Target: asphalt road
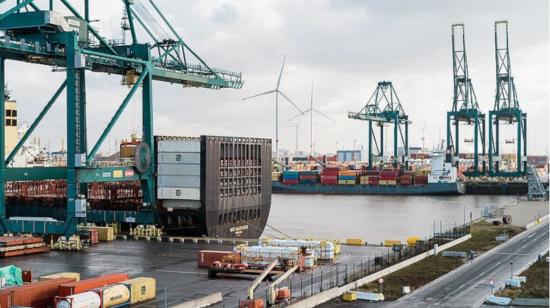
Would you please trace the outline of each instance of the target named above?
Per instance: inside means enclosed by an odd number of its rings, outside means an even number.
[[[399,307],[477,307],[481,306],[487,296],[491,295],[490,281],[494,280],[496,286],[504,285],[505,280],[510,277],[512,270],[516,276],[536,257],[548,249],[549,245],[549,224],[548,220],[536,227],[526,231],[472,261],[408,295],[394,302],[375,306],[388,308]]]

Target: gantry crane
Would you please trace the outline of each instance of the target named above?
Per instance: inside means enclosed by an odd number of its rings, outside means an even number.
[[[527,169],[527,114],[521,110],[511,69],[508,34],[508,21],[496,21],[494,26],[495,34],[496,81],[496,93],[494,107],[489,113],[489,149],[488,153],[489,165],[489,176],[525,176]],[[500,128],[501,123],[503,125],[516,125],[516,132],[515,136],[516,148],[516,171],[504,171],[500,170],[500,162],[502,158],[500,146],[500,139],[501,135]],[[501,36],[499,41],[499,34],[504,36]]]
[[[180,84],[186,87],[200,87],[213,89],[228,88],[242,88],[241,73],[211,68],[186,43],[152,0],[122,0],[131,36],[131,44],[105,39],[91,23],[91,1],[83,0],[83,7],[80,11],[67,0],[50,0],[42,8],[33,0],[1,1],[6,9],[0,12],[0,29],[3,33],[0,42],[0,96],[4,98],[5,70],[6,60],[47,65],[65,73],[66,78],[55,92],[11,153],[5,153],[5,117],[0,117],[0,232],[21,232],[69,234],[75,233],[77,222],[98,219],[111,221],[153,223],[155,214],[153,207],[156,192],[153,174],[155,159],[153,143],[153,80]],[[66,91],[66,117],[67,167],[13,168],[7,166],[65,89]],[[65,221],[32,220],[12,220],[6,218],[5,197],[5,183],[11,181],[48,180],[52,179],[67,180]],[[142,88],[141,108],[142,112],[142,142],[136,147],[135,162],[130,166],[105,167],[93,161],[96,153],[139,87]],[[93,146],[89,147],[88,142],[86,109],[95,106],[86,100],[86,71],[121,75],[125,84],[132,87]],[[138,211],[88,211],[86,199],[87,192],[86,184],[93,182],[119,182],[124,181],[140,181],[143,193],[143,209]],[[4,100],[0,100],[0,114],[5,114]],[[67,17],[61,11],[70,12]],[[166,31],[158,31],[160,25]],[[199,62],[194,65],[190,60]]]
[[[464,172],[467,175],[477,176],[480,174],[479,165],[480,155],[479,146],[481,142],[482,168],[482,172],[485,173],[485,148],[486,150],[485,115],[480,110],[475,92],[469,74],[465,42],[465,33],[464,24],[453,24],[451,29],[452,37],[453,71],[454,93],[452,110],[447,113],[447,148],[452,147],[455,156],[454,159],[458,168],[460,161],[460,142],[459,131],[460,123],[464,123],[467,125],[473,125],[473,139],[466,139],[474,143],[474,163],[473,170]],[[454,124],[454,136],[451,128]]]
[[[368,168],[373,169],[373,140],[377,151],[377,156],[383,158],[384,152],[384,124],[393,124],[393,154],[392,163],[396,168],[400,161],[408,168],[409,153],[408,136],[408,126],[411,124],[390,81],[381,81],[364,107],[358,112],[349,112],[347,117],[354,119],[368,121],[368,133],[369,137],[368,154]],[[379,138],[380,144],[378,144],[375,133],[373,129],[373,122],[380,127]],[[404,150],[403,157],[399,158],[398,147],[400,139]]]

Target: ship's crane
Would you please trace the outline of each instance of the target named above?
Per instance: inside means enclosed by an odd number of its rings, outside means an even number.
[[[452,110],[447,113],[447,147],[453,147],[454,159],[458,168],[459,162],[459,158],[461,153],[459,133],[459,127],[461,122],[468,126],[473,125],[473,138],[465,139],[465,143],[473,143],[474,147],[474,160],[473,171],[463,172],[467,175],[477,176],[480,172],[480,168],[479,160],[480,156],[485,157],[486,142],[485,123],[485,115],[480,110],[472,82],[469,74],[465,42],[465,31],[464,24],[453,24],[451,28],[452,40],[453,70],[454,91]],[[485,173],[485,160],[482,158],[481,170]]]
[[[5,118],[0,116],[0,232],[19,232],[73,234],[79,221],[108,218],[112,222],[130,222],[153,223],[155,215],[153,208],[156,190],[153,174],[155,159],[153,143],[153,80],[180,84],[185,87],[200,87],[212,89],[231,88],[242,88],[241,73],[212,68],[194,51],[186,43],[167,19],[153,0],[122,0],[131,40],[129,44],[106,39],[93,26],[90,18],[93,6],[91,1],[84,0],[82,9],[78,9],[66,0],[53,0],[41,2],[30,0],[1,1],[4,9],[0,11],[0,29],[3,33],[0,40],[0,98],[5,96],[5,59],[50,66],[66,74],[66,78],[55,92],[11,153],[5,153]],[[49,221],[11,220],[6,217],[4,184],[9,181],[57,180],[67,181],[67,199],[65,221]],[[9,164],[64,90],[66,90],[66,112],[67,167],[20,168],[7,168]],[[139,87],[141,87],[142,141],[136,148],[135,160],[132,166],[106,167],[94,162],[95,155]],[[94,106],[86,98],[86,71],[121,75],[131,88],[96,142],[89,148],[86,109]],[[98,182],[118,182],[122,181],[140,181],[144,200],[143,209],[138,211],[87,211],[87,183]],[[0,114],[5,114],[4,100],[0,100]],[[64,16],[60,11],[70,12]]]
[[[392,163],[395,168],[400,161],[408,168],[409,153],[408,134],[408,128],[411,123],[403,108],[395,90],[390,81],[380,81],[376,89],[365,106],[358,112],[348,112],[348,118],[353,119],[368,121],[368,134],[369,138],[368,153],[368,168],[373,169],[373,141],[377,152],[377,156],[383,157],[384,153],[384,128],[385,124],[393,125],[393,154]],[[378,145],[375,133],[373,129],[373,122],[380,127],[379,138],[380,143]],[[400,140],[404,150],[401,160],[398,155],[398,147]]]
[[[527,114],[521,110],[511,69],[511,65],[508,35],[508,21],[496,21],[494,26],[495,36],[496,80],[496,93],[494,107],[489,113],[489,148],[488,155],[490,176],[525,176],[527,172],[527,135],[526,131],[527,127]],[[501,133],[500,130],[500,125],[516,125],[515,141],[516,145],[516,170],[512,171],[504,171],[500,170],[500,159],[501,155],[500,142]]]

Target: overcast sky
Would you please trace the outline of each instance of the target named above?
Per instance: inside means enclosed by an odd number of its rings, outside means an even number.
[[[281,89],[304,109],[308,109],[310,85],[314,83],[315,107],[336,119],[336,124],[320,117],[313,119],[315,150],[323,152],[334,152],[337,142],[340,148],[351,148],[355,139],[357,144],[367,145],[367,123],[346,118],[348,111],[360,111],[380,80],[391,80],[413,124],[410,129],[411,145],[422,145],[421,137],[425,135],[425,145],[431,147],[445,134],[445,117],[452,104],[452,65],[450,31],[452,23],[463,22],[466,27],[466,43],[470,72],[481,109],[486,112],[493,107],[495,90],[494,21],[504,19],[510,22],[510,41],[512,68],[521,107],[528,115],[529,153],[548,153],[548,117],[549,52],[548,29],[549,12],[547,0],[444,1],[440,0],[404,1],[362,1],[358,0],[318,1],[190,1],[158,0],[158,4],[185,40],[209,65],[220,68],[242,71],[245,82],[242,90],[187,89],[180,86],[155,82],[154,87],[155,134],[194,136],[204,134],[250,136],[275,138],[274,96],[267,96],[243,102],[241,98],[274,88],[283,57],[287,56]],[[51,71],[49,67],[8,62],[7,75],[9,86],[19,104],[20,120],[31,121],[63,80],[63,73]],[[120,85],[120,77],[101,74],[88,74],[88,104],[90,140],[92,144],[128,91],[126,87]],[[115,1],[93,0],[91,18],[100,20],[94,24],[103,34],[113,38],[120,38],[121,4]],[[65,125],[64,101],[60,100],[35,133],[54,150],[59,148]],[[128,138],[131,132],[140,130],[139,100],[134,99],[102,150],[113,150],[114,139]],[[294,150],[295,132],[289,119],[296,114],[292,106],[283,102],[280,106],[280,147]],[[309,118],[301,121],[300,148],[307,151],[309,144]]]

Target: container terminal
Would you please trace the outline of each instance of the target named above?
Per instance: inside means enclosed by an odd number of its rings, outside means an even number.
[[[534,200],[548,200],[547,161],[531,163],[527,150],[527,114],[520,108],[510,66],[507,21],[494,22],[497,92],[494,108],[485,115],[478,105],[466,61],[464,24],[452,24],[454,100],[447,117],[447,134],[437,152],[412,154],[409,142],[410,119],[391,81],[379,81],[371,98],[359,112],[348,112],[348,119],[364,121],[368,126],[368,151],[364,159],[338,152],[336,156],[280,157],[278,127],[273,152],[272,139],[255,137],[203,135],[196,137],[154,134],[152,81],[213,90],[243,88],[242,73],[211,67],[186,43],[154,1],[123,0],[122,33],[130,32],[130,43],[101,36],[89,14],[95,5],[88,0],[77,6],[66,0],[37,1],[27,0],[6,2],[0,15],[0,115],[0,211],[0,307],[166,307],[170,306],[195,307],[215,304],[232,307],[286,306],[430,253],[470,236],[470,223],[436,228],[429,237],[411,236],[405,240],[387,240],[370,244],[359,238],[335,239],[295,239],[278,230],[282,238],[261,237],[268,224],[272,193],[362,195],[444,195],[460,197],[465,194],[520,194]],[[46,66],[66,77],[29,126],[18,124],[18,107],[6,84],[6,67],[13,61]],[[94,144],[89,144],[86,73],[118,75],[129,90]],[[57,157],[29,139],[64,91],[66,96],[66,149]],[[142,132],[121,143],[117,154],[107,159],[97,154],[132,99],[142,113]],[[500,126],[514,124],[518,129],[511,142],[517,144],[517,152],[504,154],[499,148]],[[474,154],[461,151],[459,129],[462,121],[473,128],[473,136],[464,142],[474,143]],[[393,134],[392,154],[384,153],[385,127]],[[279,88],[281,74],[275,90],[270,91],[292,103]],[[159,25],[169,30],[169,37],[157,37]],[[502,223],[511,225],[511,218],[504,214]],[[504,47],[496,37],[505,36]],[[312,98],[310,114],[315,112]]]

